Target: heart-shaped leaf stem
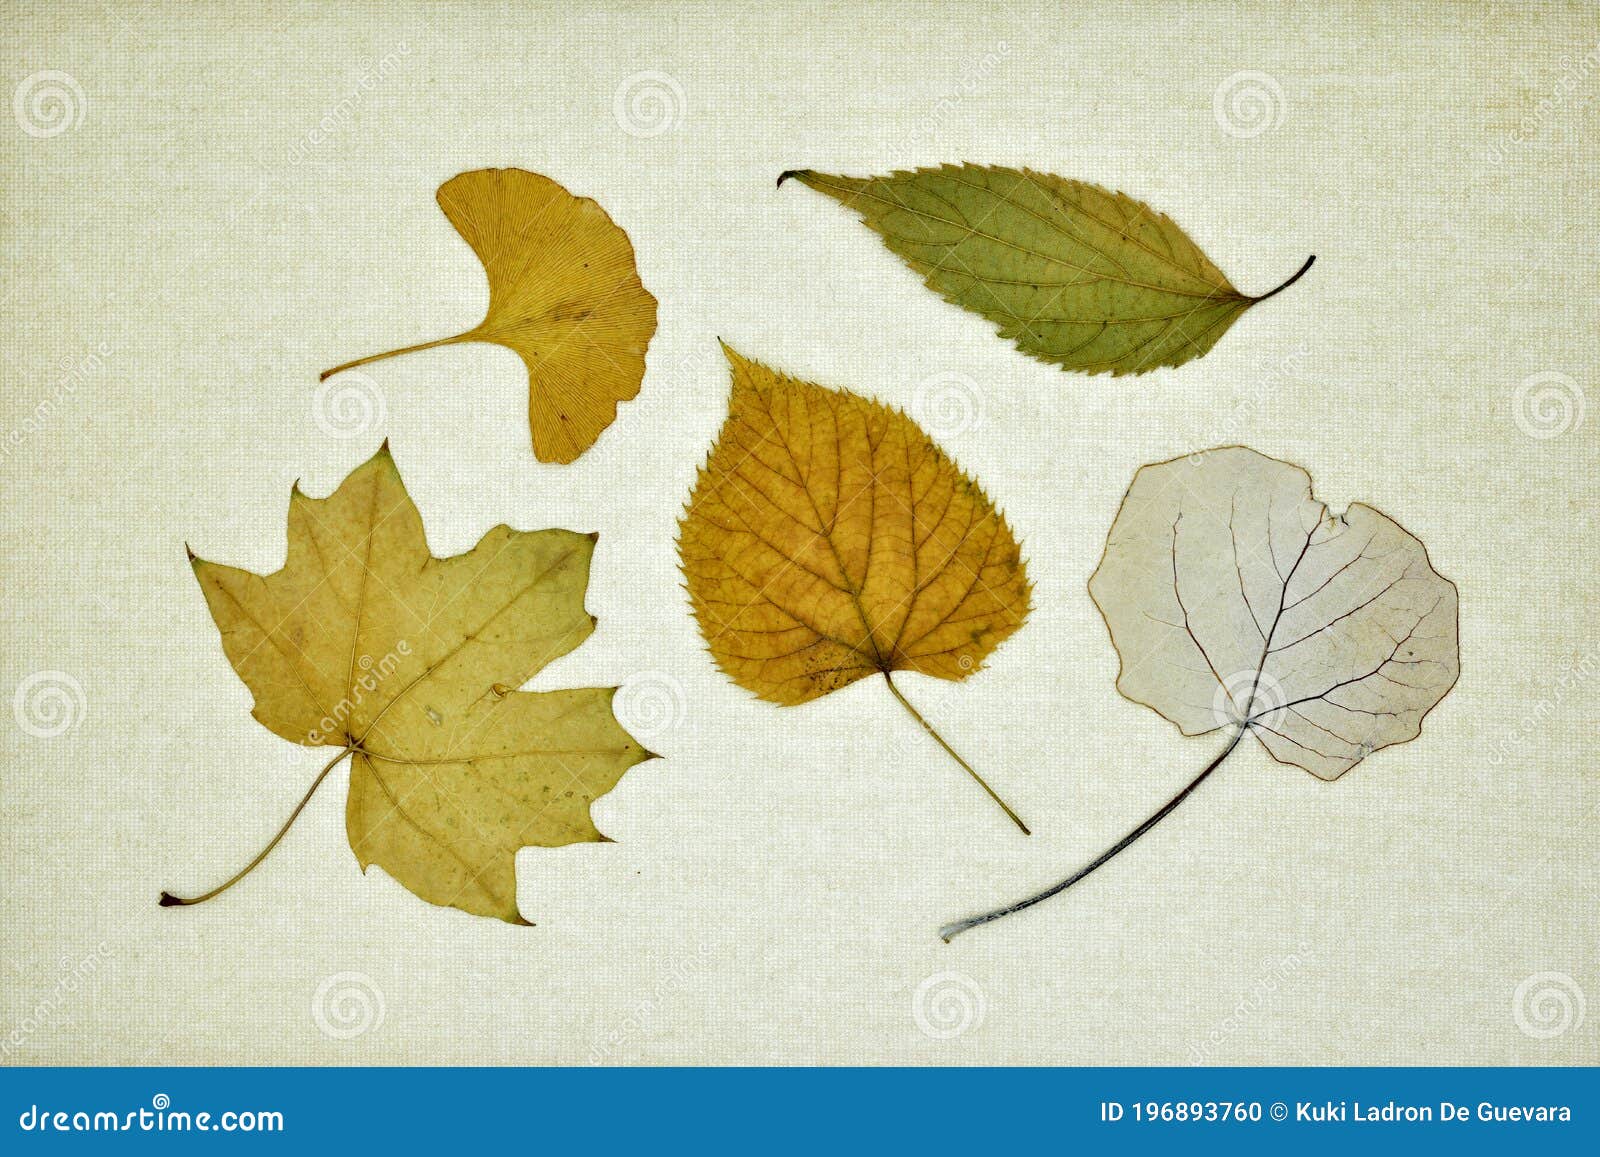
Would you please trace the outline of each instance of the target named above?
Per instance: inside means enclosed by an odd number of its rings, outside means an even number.
[[[894,683],[889,671],[885,670],[883,674],[886,682],[894,696],[924,729],[978,784],[1005,813],[1025,835],[1031,835],[1030,829],[1013,810],[963,757],[954,750],[910,702],[905,697]]]

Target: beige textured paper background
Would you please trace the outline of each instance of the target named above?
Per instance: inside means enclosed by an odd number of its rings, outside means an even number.
[[[1597,711],[1600,707],[1596,277],[1600,16],[1592,6],[901,5],[239,5],[235,7],[5,4],[4,76],[14,115],[0,122],[4,484],[1,1048],[6,1062],[1594,1062],[1600,1059]],[[616,844],[522,853],[524,929],[428,907],[375,869],[363,879],[343,836],[341,770],[262,869],[219,902],[159,911],[158,891],[209,888],[258,850],[321,763],[254,724],[182,551],[265,571],[281,564],[290,483],[325,494],[387,434],[437,553],[462,551],[495,522],[600,531],[589,600],[600,630],[534,686],[625,683],[624,714],[662,759],[636,768],[595,813]],[[1169,821],[1079,891],[943,946],[938,925],[1059,878],[1148,814],[1214,753],[1114,692],[1115,655],[1084,588],[1123,490],[1139,464],[1235,440],[1304,464],[1334,508],[1365,500],[1417,533],[1462,594],[1462,678],[1414,743],[1384,751],[1332,785],[1245,749]],[[966,686],[907,678],[907,690],[1035,826],[1024,840],[870,680],[800,710],[758,704],[711,668],[676,584],[673,523],[727,398],[715,336],[789,371],[908,406],[1003,507],[1024,542],[1037,590],[1033,620]],[[1136,379],[1083,378],[1038,365],[932,295],[839,205],[774,177],[793,165],[854,173],[957,159],[1027,165],[1120,187],[1170,213],[1247,292],[1263,292],[1317,253],[1312,274],[1241,321],[1203,361]],[[473,345],[412,356],[318,388],[317,371],[349,357],[465,329],[485,305],[483,274],[433,204],[434,187],[460,170],[527,166],[599,200],[630,234],[661,315],[641,396],[574,467],[539,466],[527,446],[523,369],[509,351]]]

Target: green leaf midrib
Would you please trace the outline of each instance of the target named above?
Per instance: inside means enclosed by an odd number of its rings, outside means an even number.
[[[984,231],[965,222],[945,217],[869,192],[866,185],[854,191],[827,183],[820,174],[804,171],[800,180],[832,195],[842,192],[844,196],[835,197],[850,208],[847,197],[866,197],[899,211],[927,218],[968,232],[1005,247],[1077,272],[1090,273],[1096,278],[1160,294],[1206,300],[1235,300],[1246,302],[1253,300],[1232,289],[1213,288],[1205,292],[1185,290],[1138,281],[1128,277],[1097,273],[1074,265],[1058,257]],[[1160,254],[1129,236],[1130,243],[1137,245],[1180,272],[1187,278],[1202,280],[1194,272],[1176,264],[1172,258]],[[1011,284],[1049,288],[1054,284],[1022,280],[1002,281],[956,270],[952,272],[986,283]],[[990,194],[1014,207],[1038,218],[1033,211],[1007,197],[968,182],[956,182]],[[915,245],[938,246],[939,242],[915,240],[878,229],[881,236]],[[1097,246],[1087,240],[1078,242],[1113,264],[1118,263]],[[948,270],[947,266],[928,265],[920,259],[907,255],[907,259],[925,265],[932,270]],[[1110,229],[1116,227],[1085,211],[1085,215]],[[1088,284],[1088,282],[1060,283],[1063,289]],[[944,170],[927,170],[946,177]]]

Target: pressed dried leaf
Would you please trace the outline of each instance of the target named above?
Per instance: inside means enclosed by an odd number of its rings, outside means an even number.
[[[483,263],[489,284],[489,307],[482,323],[466,333],[352,361],[321,376],[405,352],[462,342],[489,342],[510,348],[521,357],[529,373],[529,420],[534,451],[542,462],[571,463],[615,420],[617,404],[636,397],[645,369],[645,351],[656,327],[656,301],[639,280],[629,237],[593,199],[575,196],[550,178],[515,168],[475,170],[453,178],[438,189],[439,207]]]
[[[562,530],[523,532],[498,525],[467,553],[443,559],[430,555],[420,517],[385,446],[325,500],[291,493],[286,566],[265,576],[195,558],[191,562],[232,664],[253,694],[255,718],[279,736],[300,744],[333,747],[352,760],[346,819],[350,842],[363,868],[375,863],[424,900],[520,924],[513,857],[520,848],[605,840],[590,818],[590,805],[630,767],[651,756],[616,723],[611,707],[614,687],[526,693],[515,689],[590,636],[596,620],[583,608],[594,536]]]
[[[1173,221],[1132,197],[1091,184],[1025,169],[965,164],[891,173],[888,177],[852,178],[794,169],[778,179],[794,178],[856,210],[883,241],[945,299],[990,320],[1025,353],[1067,369],[1120,375],[1179,365],[1207,352],[1247,308],[1293,283],[1311,263],[1277,289],[1258,297],[1242,294]]]
[[[952,680],[966,679],[1027,618],[1030,588],[1018,545],[1004,519],[979,488],[906,416],[875,401],[790,378],[724,347],[734,377],[728,419],[699,476],[680,528],[679,549],[693,610],[715,662],[734,682],[774,704],[802,704],[870,675],[906,671]]]
[[[1433,571],[1423,544],[1383,513],[1359,503],[1336,516],[1312,496],[1311,478],[1303,469],[1241,447],[1226,447],[1140,469],[1126,495],[1089,588],[1123,660],[1117,686],[1124,696],[1153,708],[1191,736],[1243,724],[1275,758],[1333,780],[1376,750],[1417,737],[1423,717],[1453,685],[1459,672],[1456,587]]]
[[[1236,445],[1142,467],[1128,489],[1089,587],[1122,662],[1117,685],[1123,696],[1156,710],[1190,736],[1228,729],[1228,743],[1193,780],[1117,844],[1059,883],[1026,899],[943,927],[944,939],[1040,903],[1069,888],[1114,858],[1171,813],[1252,733],[1273,758],[1332,781],[1380,748],[1417,738],[1424,717],[1454,685],[1459,672],[1457,591],[1433,569],[1422,543],[1381,512],[1359,503],[1337,516],[1313,496],[1310,475],[1298,467]]]

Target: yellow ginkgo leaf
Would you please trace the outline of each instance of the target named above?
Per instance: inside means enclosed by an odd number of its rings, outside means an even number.
[[[645,352],[656,326],[656,301],[640,282],[630,239],[594,200],[576,196],[548,177],[513,168],[469,171],[449,180],[437,192],[441,210],[481,260],[488,278],[490,299],[484,322],[464,333],[357,359],[322,373],[322,377],[387,357],[460,342],[489,342],[510,348],[521,357],[529,372],[529,418],[534,452],[542,462],[571,463],[615,420],[617,403],[636,397],[645,369]]]
[[[731,679],[763,699],[788,706],[804,703],[879,673],[902,704],[1000,802],[992,790],[913,709],[889,676],[904,670],[955,681],[969,677],[993,649],[1020,626],[1028,613],[1030,589],[1019,547],[1004,519],[979,488],[905,414],[859,396],[786,377],[723,347],[734,371],[728,420],[696,483],[680,532],[680,556],[695,615],[716,663]]]

